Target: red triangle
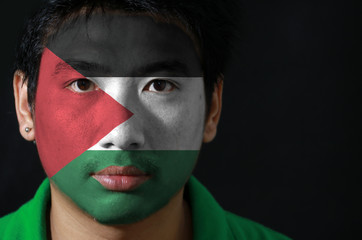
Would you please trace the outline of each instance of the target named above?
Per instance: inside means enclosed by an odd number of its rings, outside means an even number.
[[[66,88],[74,80],[85,77],[74,69],[53,53],[49,49],[45,48],[41,60],[35,104],[35,127],[36,139],[39,155],[48,176],[51,177],[70,162],[99,141],[117,126],[129,119],[133,114],[101,89],[81,94],[75,93]]]

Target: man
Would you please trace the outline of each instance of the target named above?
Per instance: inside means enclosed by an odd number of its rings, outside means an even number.
[[[215,2],[194,3],[190,1],[102,1],[98,0],[82,1],[56,0],[48,3],[30,22],[19,49],[14,76],[14,89],[16,108],[21,134],[27,140],[36,142],[42,164],[48,177],[40,187],[34,198],[14,213],[0,219],[0,239],[250,239],[288,239],[258,224],[224,211],[201,184],[191,176],[202,142],[211,142],[215,136],[221,111],[222,87],[227,45],[224,41],[230,37],[228,14],[222,4]]]

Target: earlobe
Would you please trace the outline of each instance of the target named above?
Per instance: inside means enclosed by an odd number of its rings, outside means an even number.
[[[24,82],[24,73],[18,70],[14,73],[13,82],[14,93],[15,103],[16,112],[19,124],[19,128],[20,134],[27,140],[32,142],[35,138],[35,134],[34,123],[31,110],[29,106],[27,88],[27,81]]]
[[[223,76],[219,76],[217,83],[215,85],[210,105],[209,113],[206,120],[204,131],[203,141],[204,143],[211,142],[215,137],[217,132],[217,128],[221,113],[222,103],[223,80]]]

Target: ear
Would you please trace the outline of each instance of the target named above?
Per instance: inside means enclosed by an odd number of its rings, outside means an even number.
[[[217,130],[218,123],[220,118],[222,105],[222,100],[223,82],[224,78],[223,76],[219,76],[217,82],[214,87],[214,91],[213,92],[209,110],[209,113],[206,120],[204,131],[203,142],[205,143],[210,142],[215,138]]]
[[[19,129],[20,133],[25,139],[32,142],[35,138],[34,122],[32,117],[32,113],[28,102],[27,81],[23,81],[25,77],[24,73],[18,70],[14,73],[13,82],[14,93],[16,112],[19,124]]]

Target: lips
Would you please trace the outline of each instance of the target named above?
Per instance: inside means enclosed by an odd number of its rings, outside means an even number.
[[[122,167],[118,166],[111,166],[90,175],[95,179],[104,187],[109,190],[113,191],[124,192],[131,191],[135,189],[148,180],[151,176],[136,167],[132,166],[126,166]]]

